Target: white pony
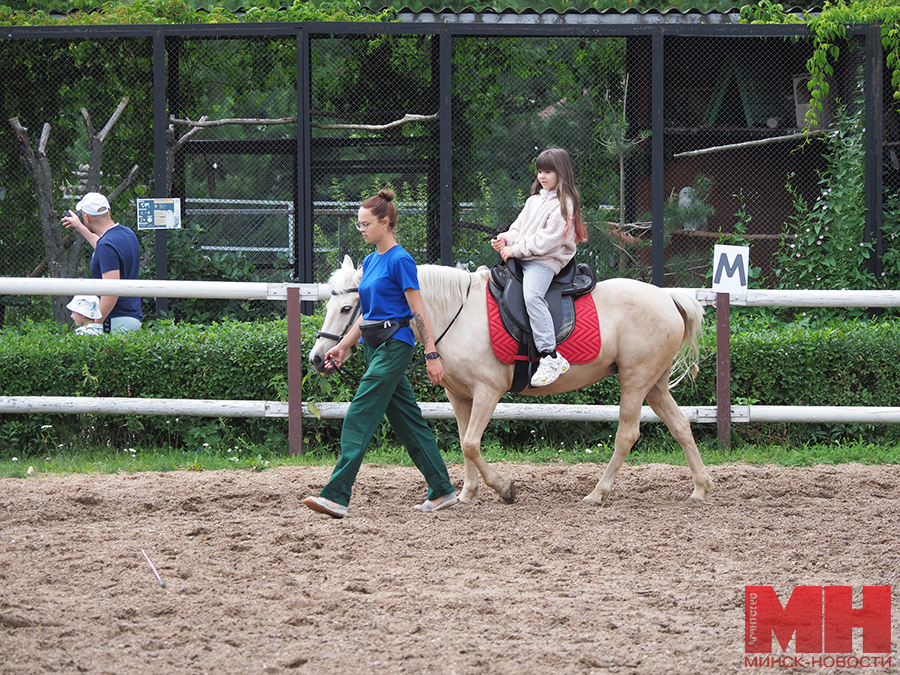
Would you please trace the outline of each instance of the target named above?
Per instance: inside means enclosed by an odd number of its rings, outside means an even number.
[[[696,358],[704,308],[691,295],[629,279],[612,279],[598,283],[592,294],[601,322],[602,344],[598,357],[592,363],[575,364],[554,383],[545,387],[523,389],[524,395],[545,395],[580,389],[611,375],[618,375],[621,390],[618,425],[613,456],[594,490],[583,501],[599,506],[608,499],[616,475],[639,436],[640,409],[645,399],[682,447],[693,478],[692,500],[704,502],[712,485],[690,429],[690,424],[669,392],[670,373],[675,359],[686,345],[689,357]],[[497,404],[512,384],[514,366],[499,361],[490,344],[486,294],[489,272],[485,267],[473,273],[444,266],[424,265],[418,267],[420,289],[436,337],[446,331],[438,346],[447,376],[442,383],[455,414],[465,461],[465,477],[460,499],[467,504],[477,500],[480,474],[485,483],[509,503],[515,500],[515,483],[485,461],[480,452],[481,438]],[[318,373],[333,374],[334,370],[325,368],[324,356],[358,316],[359,295],[357,289],[362,273],[347,256],[328,281],[332,292],[321,331],[308,359]]]

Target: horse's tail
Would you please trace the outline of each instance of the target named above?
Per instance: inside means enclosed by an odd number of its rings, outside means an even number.
[[[688,375],[695,379],[699,370],[699,336],[702,326],[704,311],[703,307],[692,294],[681,290],[673,289],[667,289],[683,319],[685,328],[682,343],[682,348],[677,356],[672,370],[673,378],[670,382],[670,387],[675,387]]]

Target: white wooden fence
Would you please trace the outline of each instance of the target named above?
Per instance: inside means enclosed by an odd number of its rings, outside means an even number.
[[[349,403],[316,403],[314,412],[303,402],[299,385],[302,375],[302,362],[300,357],[299,302],[328,299],[330,293],[324,284],[67,279],[0,277],[0,295],[60,295],[87,294],[144,297],[269,300],[288,301],[289,402],[190,399],[103,398],[28,396],[0,396],[0,413],[183,415],[217,417],[286,417],[291,419],[291,452],[300,452],[301,418],[343,419]],[[752,406],[730,406],[730,421],[738,423],[765,422],[838,423],[900,423],[900,407],[840,406]],[[750,290],[744,295],[729,297],[730,304],[744,306],[812,307],[900,307],[900,291],[864,291]],[[496,408],[492,419],[532,419],[588,422],[617,421],[618,405],[505,404],[501,403]],[[717,406],[681,406],[682,411],[694,423],[716,423],[722,419]],[[427,419],[448,419],[454,416],[449,403],[419,403]],[[708,306],[716,304],[717,294],[709,289],[683,289],[694,294],[701,303]],[[659,421],[651,409],[643,406],[641,421]]]

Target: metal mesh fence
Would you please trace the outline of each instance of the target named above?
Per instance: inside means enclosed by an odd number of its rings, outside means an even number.
[[[806,64],[813,50],[809,39],[766,38],[717,40],[706,37],[670,37],[666,39],[665,96],[665,166],[664,171],[666,254],[666,284],[686,286],[709,285],[712,244],[716,242],[750,245],[752,279],[762,287],[777,287],[786,281],[784,260],[802,255],[796,245],[798,219],[836,177],[827,175],[829,147],[823,134],[841,113],[861,127],[862,48],[852,44],[843,48],[850,55],[840,60],[831,91],[814,127],[805,118],[810,105]],[[640,210],[650,203],[646,191],[637,198]]]
[[[296,207],[296,40],[290,37],[222,37],[206,38],[169,38],[166,44],[168,103],[174,138],[169,150],[172,155],[168,194],[183,199],[183,230],[168,234],[167,248],[169,277],[178,279],[291,281],[295,261]],[[169,301],[170,313],[177,319],[206,320],[223,318],[250,319],[283,314],[284,307],[265,301]]]
[[[0,65],[3,71],[2,105],[5,114],[0,136],[0,265],[5,276],[51,275],[58,277],[85,276],[91,249],[77,233],[65,231],[59,223],[60,216],[75,206],[78,196],[89,189],[119,196],[112,201],[113,216],[133,223],[132,197],[147,186],[152,172],[152,90],[145,85],[151,78],[152,41],[145,38],[128,39],[0,40]],[[69,299],[30,298],[2,298],[0,307],[23,315],[64,320],[68,313],[63,306]]]
[[[673,286],[708,286],[714,243],[750,244],[753,282],[763,287],[828,287],[788,266],[814,213],[834,204],[823,197],[838,187],[847,206],[847,236],[865,245],[862,171],[864,42],[857,37],[842,49],[819,130],[802,137],[808,98],[806,64],[813,48],[808,38],[740,37],[695,32],[664,34],[661,99],[654,89],[654,49],[651,34],[637,31],[608,36],[581,34],[551,36],[454,34],[450,43],[451,141],[441,138],[442,33],[411,34],[372,25],[371,31],[316,33],[308,37],[309,63],[298,63],[298,37],[289,27],[262,34],[165,35],[166,145],[164,190],[155,182],[154,105],[153,37],[10,39],[0,41],[4,113],[19,122],[0,127],[0,274],[87,276],[90,247],[59,225],[59,217],[89,188],[111,196],[113,214],[124,226],[136,227],[135,198],[163,195],[182,198],[182,230],[140,234],[144,276],[204,280],[324,281],[347,253],[358,263],[369,250],[354,227],[359,203],[385,186],[394,190],[400,213],[398,238],[420,263],[462,264],[471,269],[498,260],[487,239],[512,223],[530,192],[536,154],[548,147],[564,147],[572,156],[590,240],[579,247],[579,258],[593,263],[600,277],[629,276]],[[883,231],[877,233],[886,283],[900,279],[900,260],[891,243],[900,230],[900,116],[885,86],[883,130]],[[247,319],[284,313],[276,303],[169,300],[167,314],[181,320]],[[2,298],[7,315],[48,318],[55,308],[41,298]],[[653,133],[657,101],[662,105],[662,154],[657,166]],[[442,191],[447,155],[451,155],[452,192]],[[662,229],[651,214],[662,193]],[[837,133],[860,140],[856,146],[835,141]],[[663,274],[654,266],[661,236]],[[859,166],[856,171],[836,173],[835,157],[842,167]],[[40,160],[29,169],[26,146]],[[146,299],[145,314],[154,315],[154,299]]]
[[[585,222],[589,231],[589,242],[579,247],[579,258],[593,262],[601,276],[613,276],[616,262],[607,224],[619,203],[619,166],[616,140],[626,132],[627,54],[625,38],[515,38],[461,37],[454,40],[454,160],[462,165],[454,174],[454,192],[458,214],[454,224],[454,248],[458,261],[472,267],[497,263],[498,257],[488,242],[491,233],[505,231],[521,210],[530,193],[535,176],[534,160],[542,150],[552,147],[565,148],[572,159]]]
[[[884,279],[896,282],[900,277],[900,107],[893,98],[891,88],[886,86],[883,95],[883,161],[882,165],[884,169],[883,186],[884,219],[882,243],[883,247],[882,253]]]
[[[673,285],[707,285],[712,245],[725,232],[736,243],[751,245],[751,265],[758,269],[758,282],[772,284],[776,249],[782,238],[783,227],[794,212],[793,194],[811,200],[817,188],[817,171],[822,170],[821,144],[802,135],[809,98],[805,65],[812,51],[808,40],[761,39],[737,39],[718,41],[700,37],[673,37],[666,40],[665,102],[666,160],[664,179],[666,202],[666,271]],[[649,203],[645,194],[638,202]]]
[[[418,262],[439,262],[440,246],[438,176],[437,80],[433,46],[437,41],[430,35],[401,36],[336,35],[316,37],[311,42],[311,179],[313,218],[313,267],[315,279],[327,279],[346,253],[357,263],[370,251],[355,228],[360,203],[384,187],[393,190],[398,211],[397,238]],[[428,118],[423,121],[401,122],[407,114]]]

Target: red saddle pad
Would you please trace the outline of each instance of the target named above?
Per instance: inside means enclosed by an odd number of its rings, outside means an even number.
[[[601,337],[599,329],[599,319],[593,299],[590,294],[585,294],[575,300],[576,324],[570,336],[562,343],[557,346],[557,351],[568,361],[575,364],[592,362],[598,357],[601,346]],[[503,328],[498,305],[487,288],[487,311],[491,343],[494,353],[501,362],[511,364],[518,358],[524,361],[525,357],[517,357],[518,342]]]

